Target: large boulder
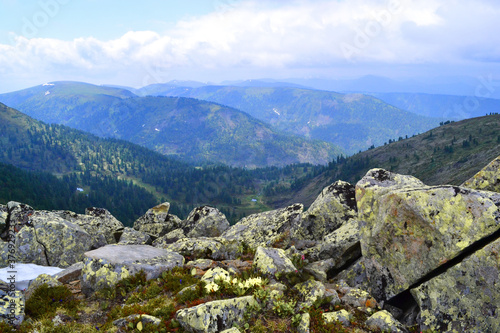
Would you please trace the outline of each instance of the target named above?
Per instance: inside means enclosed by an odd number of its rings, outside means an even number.
[[[6,207],[7,211],[7,217],[5,214],[5,207],[2,211],[5,218],[6,225],[5,225],[1,235],[2,239],[7,241],[9,236],[9,231],[17,232],[22,229],[25,225],[29,224],[30,216],[36,211],[29,205],[13,201],[8,202]]]
[[[219,237],[224,231],[228,229],[230,225],[225,215],[215,208],[207,206],[203,206],[194,209],[182,223],[182,228],[186,236],[190,238],[205,237]]]
[[[30,211],[28,213],[20,211],[16,218],[11,218],[15,215],[11,214],[10,226],[15,230],[19,230],[15,234],[15,255],[18,263],[32,263],[45,266],[67,267],[83,259],[83,253],[93,248],[94,240],[83,228],[62,218],[56,213],[44,211]],[[9,253],[5,246],[1,256],[5,262]]]
[[[150,209],[142,216],[134,222],[133,228],[138,231],[146,233],[156,238],[164,235],[173,230],[177,229],[181,227],[181,220],[177,216],[169,214],[170,204],[171,203],[165,202]]]
[[[255,306],[258,304],[252,295],[237,298],[212,301],[189,308],[179,310],[176,314],[176,319],[184,329],[190,332],[202,333],[213,332],[220,332],[233,326],[243,323],[244,318],[244,314],[249,306]]]
[[[293,272],[297,270],[290,259],[286,255],[284,249],[270,248],[258,247],[254,256],[253,265],[257,270],[263,274],[268,275],[274,275],[278,273],[283,274],[289,273]]]
[[[340,227],[349,220],[356,217],[357,209],[355,198],[355,187],[347,182],[342,181],[338,181],[323,189],[321,193],[311,205],[307,211],[303,213],[302,218],[299,222],[293,226],[293,237],[297,239],[305,239],[321,241],[327,235]]]
[[[462,186],[473,189],[489,191],[500,192],[500,156],[491,162],[484,168],[471,178],[463,183]]]
[[[143,270],[146,274],[147,280],[158,278],[162,272],[184,264],[184,258],[177,253],[161,249],[146,245],[118,245],[110,245],[85,253],[84,265],[81,276],[82,292],[88,296],[94,292],[105,287],[113,287],[120,280]]]
[[[420,331],[428,330],[444,332],[500,332],[500,262],[499,258],[500,248],[500,238],[493,242],[463,260],[443,273],[422,284],[411,291],[421,309],[420,318]]]
[[[69,211],[62,211],[54,212],[64,219],[80,226],[90,235],[94,238],[94,248],[101,247],[110,244],[115,244],[117,241],[114,234],[124,229],[124,225],[113,216],[107,209],[92,207],[85,210],[85,215],[76,213]]]
[[[284,238],[290,238],[292,227],[300,221],[303,211],[303,204],[295,204],[285,208],[261,213],[254,214],[244,218],[224,232],[221,237],[231,241],[244,242],[251,248],[256,248],[259,246],[271,246]]]
[[[436,269],[455,257],[483,238],[492,234],[500,228],[500,194],[491,192],[477,191],[454,186],[426,186],[413,177],[394,174],[380,169],[369,170],[365,177],[357,183],[356,191],[360,224],[361,247],[373,295],[379,300],[387,300],[401,293]]]

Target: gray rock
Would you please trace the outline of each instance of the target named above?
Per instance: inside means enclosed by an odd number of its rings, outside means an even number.
[[[380,169],[370,171],[356,186],[356,194],[360,223],[361,247],[373,296],[379,300],[387,300],[404,291],[431,272],[457,256],[473,244],[497,231],[500,225],[500,194],[492,192],[479,191],[453,186],[426,186],[413,177],[394,174]]]
[[[74,263],[83,260],[83,253],[91,249],[93,245],[93,238],[87,232],[77,225],[67,221],[55,213],[44,211],[30,211],[27,216],[27,220],[14,222],[17,227],[22,227],[15,235],[15,255],[17,258],[16,262],[27,263],[32,263],[45,266],[67,267]],[[8,257],[4,245],[4,250],[1,257],[5,260]]]
[[[301,283],[296,284],[293,289],[297,291],[301,301],[297,304],[299,311],[303,309],[307,309],[313,305],[317,300],[325,297],[326,291],[325,287],[322,282],[311,280]]]
[[[295,204],[288,207],[281,209],[251,215],[244,218],[224,232],[221,237],[229,241],[245,242],[251,248],[256,248],[259,246],[270,246],[280,241],[286,242],[290,240],[292,227],[300,222],[303,210],[303,204]]]
[[[161,237],[153,242],[153,246],[171,251],[177,252],[184,256],[188,256],[192,259],[207,259],[220,260],[226,258],[226,254],[225,247],[221,239],[214,238],[185,238],[177,241],[177,242],[169,244],[165,244]]]
[[[96,248],[104,246],[108,244],[115,244],[117,241],[114,236],[116,232],[120,231],[124,228],[123,224],[114,217],[107,209],[92,207],[91,208],[87,208],[84,215],[68,211],[63,211],[55,212],[64,219],[78,225],[84,229],[87,233],[93,237],[95,241],[93,247]]]
[[[452,267],[445,272],[426,282],[411,291],[420,308],[420,330],[429,330],[452,332],[500,332],[500,263],[499,259],[500,247],[500,238],[466,258],[460,263]]]
[[[0,289],[0,321],[4,321],[12,326],[19,326],[23,322],[25,314],[25,299],[23,293],[20,291],[11,291],[7,293]]]
[[[295,239],[305,239],[321,241],[324,237],[340,227],[349,220],[356,217],[357,211],[355,196],[355,187],[347,182],[339,181],[323,189],[321,194],[317,198],[311,205],[307,211],[303,213],[302,218],[293,228],[292,234]]]
[[[191,238],[206,237],[219,237],[223,232],[229,228],[229,223],[225,215],[215,208],[207,206],[203,206],[194,209],[182,223],[182,228],[187,237]]]
[[[253,266],[259,271],[263,274],[268,275],[274,275],[277,273],[283,274],[284,273],[290,273],[296,271],[296,268],[288,257],[286,257],[285,251],[282,249],[270,248],[258,247],[254,257]]]
[[[83,267],[84,267],[83,262],[78,262],[58,273],[53,276],[60,282],[64,284],[80,279]]]
[[[123,245],[151,245],[152,241],[151,237],[147,234],[143,232],[138,231],[132,228],[126,227],[125,227],[122,233],[119,241],[118,244]]]
[[[248,307],[254,305],[258,304],[253,296],[246,296],[237,298],[213,301],[189,308],[179,310],[176,314],[176,319],[184,329],[190,332],[204,333],[207,332],[220,332],[231,327],[236,324],[237,325],[243,323],[243,315]]]
[[[323,317],[326,323],[327,322],[333,322],[337,321],[341,323],[342,323],[343,326],[347,327],[352,326],[350,322],[352,318],[352,314],[343,309],[335,312],[329,312],[323,313]]]
[[[409,331],[399,322],[386,310],[382,310],[375,313],[366,320],[365,324],[372,329],[384,332],[399,333],[405,333]]]
[[[173,230],[177,229],[181,227],[181,220],[177,216],[169,214],[170,203],[166,202],[149,209],[144,215],[134,222],[134,229],[139,231],[144,232],[157,238],[162,236]]]
[[[500,155],[470,179],[464,182],[461,186],[467,187],[473,189],[488,191],[500,192]]]
[[[113,287],[120,280],[143,270],[146,274],[147,280],[159,277],[162,272],[184,264],[184,258],[177,253],[161,249],[146,245],[109,245],[98,249],[91,251],[85,253],[84,266],[81,277],[82,292],[88,296],[94,292],[105,287]]]

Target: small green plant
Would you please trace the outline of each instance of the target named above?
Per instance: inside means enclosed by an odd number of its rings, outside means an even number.
[[[49,287],[47,284],[42,284],[34,290],[32,295],[25,304],[25,311],[31,318],[36,319],[45,315],[50,316],[54,315],[58,308],[63,308],[67,310],[71,313],[75,313],[80,303],[73,295],[71,291],[68,287],[64,286]]]
[[[287,301],[281,300],[275,300],[274,303],[272,310],[277,316],[283,318],[292,316],[295,312],[295,309],[296,301],[292,300]]]
[[[252,248],[244,241],[243,241],[238,245],[237,252],[237,253],[242,260],[248,259],[252,259],[254,257],[255,253],[256,250]]]

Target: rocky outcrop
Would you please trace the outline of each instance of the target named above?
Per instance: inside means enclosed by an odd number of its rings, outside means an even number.
[[[499,156],[480,171],[470,179],[464,182],[461,186],[473,189],[488,191],[500,192],[500,156]]]
[[[321,241],[324,237],[340,227],[349,220],[356,217],[357,208],[355,198],[355,187],[347,182],[339,181],[323,189],[319,196],[311,205],[307,211],[303,213],[302,218],[292,227],[292,236],[296,239],[304,239]]]
[[[58,214],[45,211],[31,211],[28,213],[19,212],[17,219],[12,220],[12,214],[10,222],[14,224],[13,228],[16,230],[20,229],[15,235],[15,254],[18,262],[25,263],[32,263],[47,266],[67,267],[83,259],[83,253],[92,249],[94,244],[94,239],[83,228],[60,217]],[[7,257],[7,252],[3,251],[2,257],[6,263]]]
[[[181,227],[181,220],[177,216],[169,214],[170,203],[166,202],[152,208],[147,211],[144,215],[134,222],[133,228],[138,231],[146,233],[156,238],[164,235],[173,230],[177,229]]]
[[[408,332],[409,331],[387,311],[383,310],[375,313],[367,319],[365,323],[370,329],[378,330],[383,332],[400,333]]]
[[[158,277],[162,272],[184,264],[184,258],[177,253],[164,250],[145,245],[110,245],[91,251],[85,253],[84,266],[82,272],[81,279],[82,291],[87,295],[105,287],[112,287],[120,280],[143,270],[146,274],[147,279],[153,279]]]
[[[286,241],[290,239],[291,230],[294,225],[299,223],[303,212],[303,204],[295,204],[285,208],[262,213],[254,214],[244,218],[224,232],[221,237],[230,241],[245,242],[250,248],[256,248],[259,246],[270,246],[280,241]]]
[[[190,332],[202,333],[209,332],[220,332],[231,327],[234,324],[239,324],[243,322],[243,316],[248,306],[255,305],[258,303],[253,296],[246,296],[242,297],[224,300],[220,300],[209,302],[190,308],[179,310],[176,314],[176,318],[184,329]]]
[[[194,209],[188,216],[186,220],[182,221],[182,228],[186,236],[190,238],[207,237],[219,237],[223,232],[229,228],[229,223],[225,215],[215,208],[208,206],[203,206]]]
[[[358,205],[360,224],[361,246],[373,294],[379,300],[387,300],[406,290],[429,274],[457,256],[475,243],[497,231],[500,226],[500,194],[478,191],[452,186],[426,186],[413,177],[397,175],[380,169],[370,171],[356,186],[356,197]]]
[[[103,208],[92,207],[85,210],[85,215],[75,213],[68,211],[64,211],[56,212],[64,219],[80,226],[90,235],[95,238],[95,242],[94,249],[108,244],[115,244],[117,241],[115,237],[115,233],[120,231],[124,228],[123,224],[119,221],[107,210]]]

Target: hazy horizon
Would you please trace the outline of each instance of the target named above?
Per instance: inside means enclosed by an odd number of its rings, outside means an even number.
[[[327,80],[350,79],[373,75],[398,80],[414,80],[430,83],[452,77],[466,77],[480,85],[481,78],[496,81],[500,80],[500,37],[494,32],[500,30],[500,3],[489,0],[472,2],[463,0],[448,1],[440,0],[411,1],[405,0],[376,1],[360,0],[274,1],[228,0],[193,0],[184,2],[151,0],[140,2],[110,0],[105,2],[94,1],[52,0],[29,1],[1,0],[0,9],[4,16],[0,23],[0,94],[54,81],[71,81],[139,87],[176,80],[189,80],[218,83],[223,81],[271,78],[277,80],[314,78]]]

